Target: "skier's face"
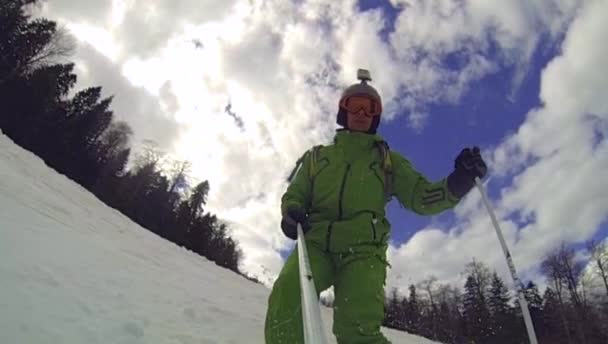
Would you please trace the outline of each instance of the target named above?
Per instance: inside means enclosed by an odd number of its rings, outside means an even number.
[[[374,107],[371,99],[366,97],[352,97],[348,99],[346,108],[347,112],[347,126],[351,131],[366,132],[370,129],[374,116],[376,115],[373,111]]]
[[[349,129],[353,131],[363,132],[367,132],[370,128],[374,117],[369,117],[364,114],[362,110],[358,112],[352,113],[349,112],[347,115],[347,124]]]

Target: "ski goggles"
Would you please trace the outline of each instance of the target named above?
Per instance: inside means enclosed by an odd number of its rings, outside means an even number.
[[[340,101],[340,107],[347,111],[349,113],[358,113],[362,110],[367,117],[372,117],[381,115],[382,109],[381,104],[375,99],[371,97],[364,95],[355,95],[344,98]]]

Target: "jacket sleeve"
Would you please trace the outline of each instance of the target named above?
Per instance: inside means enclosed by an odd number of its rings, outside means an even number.
[[[393,162],[393,193],[402,205],[420,215],[433,215],[454,207],[460,200],[450,193],[447,187],[447,177],[437,182],[430,182],[412,166],[410,162],[399,154],[395,152],[391,152],[391,159]]]
[[[310,158],[311,150],[309,150],[298,160],[291,176],[290,183],[287,188],[281,199],[281,206],[282,214],[285,214],[287,209],[293,207],[297,207],[307,212],[310,205],[311,189],[311,183],[309,179]]]

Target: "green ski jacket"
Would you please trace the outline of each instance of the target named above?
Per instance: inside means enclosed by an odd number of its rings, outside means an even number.
[[[446,179],[436,182],[430,182],[413,167],[409,161],[396,152],[389,150],[392,173],[386,173],[378,144],[383,144],[383,139],[378,135],[342,130],[336,133],[333,144],[321,147],[315,155],[312,149],[306,152],[301,158],[301,163],[281,200],[281,208],[284,215],[289,207],[298,207],[307,211],[311,228],[306,234],[307,242],[312,242],[332,253],[375,251],[387,247],[390,234],[390,224],[385,217],[385,206],[389,200],[385,194],[385,178],[392,178],[389,196],[395,196],[403,206],[421,215],[432,215],[455,206],[459,200],[448,191]],[[311,160],[314,155],[317,158],[313,165]]]

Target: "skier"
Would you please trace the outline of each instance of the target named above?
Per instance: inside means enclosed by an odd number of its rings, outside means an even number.
[[[372,80],[366,70],[359,70],[358,77],[361,82],[345,89],[339,101],[337,123],[344,128],[338,130],[331,145],[313,147],[299,159],[290,178],[290,183],[281,200],[282,219],[281,226],[283,233],[291,239],[297,240],[297,223],[302,224],[316,289],[319,293],[333,285],[335,294],[333,331],[339,344],[371,344],[390,343],[380,331],[384,315],[384,287],[388,263],[386,257],[391,225],[385,217],[385,205],[394,195],[404,207],[419,214],[432,215],[453,207],[475,184],[475,177],[484,178],[487,168],[477,147],[463,149],[455,160],[455,170],[446,178],[437,182],[430,182],[413,167],[411,163],[397,152],[389,150],[388,146],[376,132],[382,114],[382,102],[379,93],[367,82]],[[265,338],[267,344],[287,344],[304,343],[297,249],[294,250],[285,263],[271,291],[265,322]]]

